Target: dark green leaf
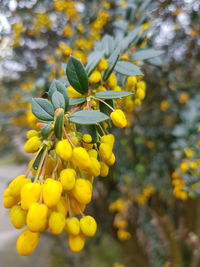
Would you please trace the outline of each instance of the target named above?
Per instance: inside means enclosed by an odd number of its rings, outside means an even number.
[[[41,131],[41,134],[44,139],[47,139],[51,130],[51,125],[47,124],[49,125],[44,126]]]
[[[102,92],[97,92],[95,95],[95,97],[102,99],[112,99],[126,97],[133,94],[132,92],[118,91],[100,91]]]
[[[52,103],[55,109],[60,108],[66,109],[65,108],[65,100],[63,96],[60,92],[56,91],[55,91],[52,96]]]
[[[33,165],[33,169],[36,170],[37,170],[40,163],[40,161],[42,157],[44,150],[45,149],[42,149],[36,158]]]
[[[107,105],[101,102],[99,102],[99,105],[100,111],[104,113],[109,116],[112,111]],[[113,108],[114,108],[114,101],[111,99],[106,99],[108,100],[104,100],[107,104]]]
[[[162,50],[157,50],[149,48],[150,49],[143,49],[136,52],[135,52],[131,58],[133,60],[145,60],[150,59],[161,55],[165,52]]]
[[[82,63],[76,58],[72,56],[70,56],[67,66],[66,72],[69,82],[73,88],[77,91],[82,94],[87,94],[88,90],[88,77],[85,69]]]
[[[114,69],[119,57],[120,51],[120,49],[121,48],[117,47],[109,58],[108,61],[108,68],[105,72],[103,78],[103,80],[107,80]]]
[[[90,75],[90,74],[94,69],[97,65],[103,56],[104,55],[104,51],[94,51],[94,52],[90,54],[88,58],[88,62],[86,66],[86,70],[88,75]]]
[[[38,119],[46,121],[52,121],[54,116],[54,109],[52,105],[48,100],[40,98],[33,98],[32,101],[32,111],[33,113]]]
[[[118,61],[115,67],[115,71],[125,75],[128,76],[136,76],[143,75],[143,74],[138,66],[135,65],[129,62],[125,61]]]
[[[86,98],[84,97],[80,98],[70,98],[69,101],[69,105],[71,106],[80,104],[86,101]]]
[[[55,123],[54,130],[55,135],[59,140],[62,139],[62,132],[63,128],[62,130],[64,123],[64,110],[62,111],[57,115]]]
[[[95,124],[102,121],[107,120],[109,117],[103,113],[99,111],[95,110],[83,110],[75,113],[70,117],[70,121],[79,124],[88,125]]]

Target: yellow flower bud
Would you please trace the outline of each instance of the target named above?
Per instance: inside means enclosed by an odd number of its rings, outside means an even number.
[[[101,143],[105,143],[111,145],[112,149],[115,141],[115,139],[114,135],[110,134],[106,135],[105,135],[101,137]]]
[[[94,236],[96,232],[97,228],[97,224],[95,220],[92,216],[86,216],[80,219],[80,228],[82,233],[86,236]]]
[[[111,113],[110,116],[111,119],[113,123],[116,127],[123,128],[127,126],[127,121],[125,115],[123,111],[119,109],[117,109]]]
[[[60,182],[52,179],[50,178],[48,178],[42,188],[42,192],[43,202],[50,208],[55,207],[58,202],[60,199],[62,191],[62,186]]]
[[[67,89],[69,97],[72,98],[79,98],[83,96],[83,95],[78,92],[71,86],[70,85]]]
[[[56,163],[55,159],[51,156],[49,156],[46,162],[45,176],[47,177],[51,176],[52,173],[56,165]]]
[[[65,197],[61,197],[56,206],[56,210],[66,216],[68,211],[68,205],[67,201]]]
[[[112,88],[116,86],[117,86],[117,79],[114,73],[112,73],[109,77],[107,81],[108,86]]]
[[[76,181],[73,191],[72,190],[73,195],[78,201],[79,202],[83,204],[87,204],[91,201],[92,195],[92,186],[90,182],[81,178],[78,178]]]
[[[18,197],[14,197],[10,195],[10,191],[9,188],[7,188],[4,193],[3,198],[3,203],[5,208],[10,208],[19,202],[20,198],[18,195]]]
[[[72,157],[74,164],[76,164],[77,165],[79,169],[83,170],[88,169],[91,163],[90,160],[90,158],[87,152],[84,148],[80,147],[75,147],[77,148],[74,148],[72,153]]]
[[[82,140],[86,143],[91,143],[92,141],[92,136],[89,134],[84,134],[82,139],[84,139]]]
[[[69,160],[71,158],[72,154],[72,149],[71,145],[68,140],[64,139],[66,140],[62,140],[57,143],[55,151],[58,156],[62,159],[65,160]]]
[[[38,136],[34,136],[29,139],[27,141],[24,146],[24,151],[27,153],[33,153],[37,152],[40,147],[42,143]]]
[[[143,100],[145,98],[146,94],[144,90],[140,88],[138,89],[137,89],[136,93],[136,97],[141,100]]]
[[[50,232],[55,235],[59,235],[63,231],[65,224],[65,217],[62,213],[56,212],[52,212],[49,218],[49,224]]]
[[[20,195],[21,190],[24,185],[31,182],[31,179],[26,179],[25,175],[21,175],[17,177],[9,184],[10,195],[13,195],[11,196],[16,197]]]
[[[75,184],[76,173],[74,169],[67,168],[69,169],[65,169],[61,171],[60,176],[60,181],[63,187],[63,189],[67,191],[72,190]]]
[[[41,185],[38,183],[28,183],[22,187],[21,194],[21,203],[22,209],[27,210],[28,210],[32,203],[39,201],[40,196],[41,192]]]
[[[91,175],[95,176],[99,176],[100,172],[100,165],[99,161],[95,158],[94,157],[90,157],[91,164],[88,170]]]
[[[137,83],[137,79],[136,76],[131,76],[127,78],[126,83],[126,87],[130,90],[134,89]]]
[[[137,84],[137,89],[139,89],[139,88],[145,91],[146,89],[146,82],[142,81],[139,81]]]
[[[112,166],[115,162],[116,159],[114,154],[113,152],[111,156],[107,161],[106,159],[106,164],[110,166]]]
[[[45,230],[47,226],[48,209],[46,205],[44,204],[37,203],[33,203],[30,207],[27,214],[27,220],[26,218],[27,227],[28,227],[30,231],[35,232],[41,232]]]
[[[70,218],[67,218],[66,221],[65,230],[68,234],[73,235],[78,235],[80,231],[80,224],[78,218],[74,217]]]
[[[138,98],[137,97],[134,101],[134,105],[139,107],[140,105],[141,107],[142,103],[140,99]]]
[[[100,169],[100,176],[105,177],[108,175],[109,169],[109,168],[106,163],[105,163],[101,161],[100,164],[101,168]]]
[[[87,151],[89,152],[88,153],[90,157],[93,157],[97,159],[98,155],[97,151],[95,149],[91,149]]]
[[[34,233],[28,230],[26,230],[22,232],[18,238],[16,245],[18,253],[22,256],[26,256],[30,254],[34,251],[37,246],[39,240],[40,234],[38,233]]]
[[[86,206],[86,205],[79,202],[73,197],[70,197],[70,202],[71,208],[72,210],[75,215],[79,215],[85,210]]]
[[[85,243],[85,239],[83,235],[80,234],[75,236],[73,235],[69,235],[68,243],[69,245],[70,250],[74,252],[80,252],[83,248]]]
[[[15,228],[19,229],[23,227],[26,223],[26,212],[23,210],[22,210],[21,206],[17,205],[15,205],[11,208],[10,213],[10,218],[12,223]]]
[[[90,82],[93,83],[97,83],[101,81],[101,73],[100,72],[95,70],[96,71],[93,71],[89,78]]]
[[[111,157],[112,153],[112,148],[110,144],[105,143],[101,143],[99,147],[99,153],[103,160],[105,161],[109,159]]]
[[[131,234],[128,232],[124,230],[118,230],[117,233],[118,239],[122,241],[127,240],[129,240],[131,238]]]
[[[27,139],[29,139],[34,136],[37,136],[38,134],[39,133],[35,130],[29,130],[26,134]]]
[[[98,65],[98,69],[99,71],[103,71],[107,69],[108,68],[108,64],[106,59],[104,58],[102,58],[99,63]]]

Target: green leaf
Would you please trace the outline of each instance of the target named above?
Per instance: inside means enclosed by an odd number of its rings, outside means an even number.
[[[86,101],[86,98],[84,97],[80,98],[69,98],[69,105],[71,106],[80,104]]]
[[[94,52],[90,54],[88,58],[88,62],[86,66],[86,70],[88,75],[92,74],[91,73],[98,64],[103,56],[104,55],[104,51],[94,51]]]
[[[103,78],[103,80],[107,80],[108,79],[110,75],[113,71],[118,60],[120,52],[120,48],[118,47],[117,47],[109,58],[108,61],[108,68],[105,72]]]
[[[37,170],[40,163],[40,161],[42,157],[44,150],[45,149],[42,149],[37,156],[34,162],[33,167],[34,170]]]
[[[79,124],[88,125],[95,124],[99,122],[104,121],[108,119],[109,119],[109,117],[103,113],[99,111],[95,110],[83,110],[75,113],[70,117],[70,121]]]
[[[128,33],[128,34],[123,40],[121,43],[121,52],[125,52],[129,47],[137,38],[139,32],[141,28],[142,27],[136,27],[135,29]]]
[[[117,62],[117,63],[115,67],[115,71],[127,76],[136,76],[143,75],[143,74],[138,66],[135,65],[129,62],[125,61],[121,61]]]
[[[64,123],[64,110],[60,112],[57,116],[55,122],[54,131],[55,135],[59,140],[62,139],[62,132],[63,128],[62,130]]]
[[[115,46],[113,37],[107,34],[105,35],[104,36],[101,42],[102,42],[102,46],[104,49],[106,58],[107,57],[109,57],[112,53],[114,49],[114,45]]]
[[[67,66],[66,72],[70,85],[77,91],[82,94],[87,94],[88,90],[88,77],[85,69],[82,63],[76,58],[72,56],[70,56]]]
[[[60,92],[56,91],[55,91],[52,96],[52,103],[55,109],[60,108],[66,109],[65,108],[65,100],[63,96]]]
[[[48,100],[40,98],[33,98],[32,101],[32,111],[33,113],[38,119],[46,121],[52,121],[54,116],[54,109],[52,105]]]
[[[48,93],[49,97],[52,101],[52,98],[53,94],[57,91],[63,95],[65,102],[65,109],[66,111],[69,104],[69,100],[66,88],[64,84],[57,80],[55,80],[51,83]]]
[[[132,92],[118,91],[100,91],[102,92],[97,92],[95,95],[96,98],[105,99],[112,99],[126,97],[133,94]]]
[[[45,139],[47,139],[51,131],[51,127],[52,128],[50,124],[49,124],[47,125],[46,125],[42,128],[41,133],[42,137]]]
[[[150,59],[161,55],[165,52],[162,50],[157,50],[150,48],[148,49],[143,49],[136,52],[135,52],[131,58],[133,60],[141,60],[139,61]]]

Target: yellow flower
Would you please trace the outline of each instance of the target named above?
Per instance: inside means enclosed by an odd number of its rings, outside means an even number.
[[[60,176],[60,181],[62,185],[64,190],[69,191],[67,190],[72,190],[75,184],[76,173],[74,169],[73,169],[67,168],[69,169],[65,169],[61,171]]]
[[[31,182],[31,179],[27,178],[27,180],[25,175],[21,175],[17,177],[10,183],[8,189],[9,187],[10,194],[11,196],[16,197],[20,195],[21,190],[24,185]]]
[[[21,206],[17,205],[15,205],[11,208],[10,213],[10,218],[12,223],[15,228],[19,229],[23,227],[26,223],[26,212],[23,210],[22,210]]]
[[[76,181],[73,191],[72,190],[73,195],[78,201],[79,202],[83,204],[87,204],[91,201],[92,195],[92,186],[90,182],[81,178],[78,178]]]
[[[65,231],[69,234],[74,235],[78,235],[80,231],[80,224],[78,218],[74,217],[70,218],[67,218],[66,220]]]
[[[99,147],[99,153],[103,160],[104,161],[108,160],[111,156],[112,154],[112,146],[110,144],[106,143],[101,143]]]
[[[83,235],[80,234],[75,236],[73,235],[69,235],[69,237],[68,241],[70,250],[74,252],[80,252],[83,248],[85,243],[85,239]]]
[[[82,139],[84,139],[82,140],[86,143],[91,143],[92,141],[92,136],[89,134],[84,134]]]
[[[111,119],[113,123],[116,127],[123,128],[127,126],[127,121],[125,115],[123,111],[119,109],[117,109],[111,113],[110,116]]]
[[[37,152],[40,147],[42,143],[38,136],[34,136],[29,139],[27,141],[24,146],[24,151],[27,153],[33,153]]]
[[[41,185],[38,183],[28,183],[22,187],[21,194],[21,203],[22,209],[27,210],[28,210],[32,203],[37,202],[39,200],[41,192]]]
[[[68,140],[64,139],[66,140],[62,140],[57,143],[55,151],[58,156],[62,159],[65,160],[69,160],[71,158],[72,154],[72,149],[71,145]]]
[[[78,166],[79,169],[84,170],[89,168],[91,163],[90,160],[90,158],[87,152],[84,148],[80,147],[77,147],[73,149],[72,157],[73,161],[73,163],[77,166]]]
[[[113,149],[114,141],[115,143],[115,139],[114,135],[110,134],[106,135],[105,135],[101,137],[101,143],[104,143],[109,144]]]
[[[28,230],[26,230],[22,232],[18,238],[16,245],[18,253],[22,256],[26,256],[30,254],[34,251],[37,246],[39,240],[40,234],[38,233],[34,233]]]
[[[146,82],[142,81],[139,81],[137,84],[137,89],[141,89],[145,91],[146,89]]]
[[[107,81],[108,86],[112,88],[116,86],[117,86],[117,79],[114,73],[112,73],[109,77]]]
[[[56,206],[56,210],[66,216],[68,211],[68,204],[66,198],[62,196],[58,202]]]
[[[132,90],[135,89],[137,82],[137,77],[135,76],[129,76],[126,81],[126,86],[128,90]]]
[[[30,207],[27,214],[27,220],[26,218],[27,227],[28,227],[30,231],[35,232],[40,232],[44,231],[47,226],[47,222],[48,210],[47,206],[44,204],[37,203],[33,203]]]
[[[71,86],[70,85],[67,89],[69,97],[72,98],[79,98],[83,96],[83,95],[78,92]]]
[[[97,158],[98,154],[96,150],[95,149],[91,149],[87,151],[89,152],[88,153],[90,157],[92,157]]]
[[[101,168],[100,169],[100,176],[102,177],[106,177],[108,175],[109,169],[109,168],[105,162],[101,161],[100,164]]]
[[[103,71],[107,69],[108,68],[108,64],[106,59],[104,58],[102,58],[99,63],[98,65],[98,69],[99,71]]]
[[[145,97],[145,91],[144,90],[139,88],[140,89],[137,89],[136,93],[136,97],[141,100],[143,100]]]
[[[85,210],[86,206],[86,205],[77,201],[75,197],[70,197],[70,202],[71,208],[73,212],[75,215],[79,215]]]
[[[50,232],[55,235],[59,235],[63,231],[65,224],[65,217],[62,213],[56,212],[52,212],[49,218],[49,224]]]
[[[97,83],[101,81],[101,73],[100,72],[95,70],[96,71],[93,71],[89,78],[90,82],[93,83]]]
[[[38,134],[39,133],[35,130],[29,130],[26,134],[27,139],[29,139],[34,136],[37,136]]]
[[[95,220],[92,216],[86,216],[80,219],[80,228],[82,233],[86,236],[94,236],[96,232],[97,228],[97,224]]]
[[[100,172],[100,164],[98,160],[94,157],[90,157],[91,164],[90,165],[89,170],[88,168],[89,173],[93,176],[99,176]]]
[[[110,166],[112,166],[115,162],[116,159],[114,154],[113,152],[111,156],[107,161],[106,159],[106,164]]]
[[[10,195],[10,191],[9,188],[7,188],[4,193],[3,198],[3,203],[5,208],[10,208],[19,202],[20,198],[21,197],[12,197],[14,196]]]
[[[50,208],[51,208],[57,205],[57,204],[60,199],[62,191],[62,186],[60,182],[52,179],[51,178],[47,178],[49,179],[46,179],[45,183],[42,188],[42,195],[44,203]]]
[[[122,241],[127,240],[129,240],[131,238],[131,234],[127,231],[123,230],[118,230],[117,233],[118,239]]]

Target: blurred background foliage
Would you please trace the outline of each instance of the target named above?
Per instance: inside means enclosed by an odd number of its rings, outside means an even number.
[[[0,141],[1,157],[11,157],[20,164],[27,160],[21,152],[21,144],[25,138],[25,130],[35,127],[36,118],[32,115],[29,102],[32,96],[44,96],[51,79],[64,79],[64,69],[68,56],[72,54],[86,63],[88,54],[105,33],[118,36],[119,40],[123,40],[123,34],[141,24],[141,34],[134,47],[142,49],[149,47],[166,51],[163,56],[137,62],[145,72],[144,78],[147,86],[147,95],[142,104],[126,112],[130,122],[129,127],[123,131],[115,130],[116,142],[115,150],[117,161],[108,178],[96,183],[95,202],[89,207],[96,218],[100,229],[96,238],[90,241],[85,252],[75,256],[63,249],[62,240],[55,240],[51,250],[52,266],[81,266],[103,266],[142,266],[164,267],[177,266],[200,267],[200,213],[199,209],[200,195],[200,79],[200,48],[200,4],[198,0],[179,0],[145,1],[137,0],[97,1],[93,0],[83,1],[58,0],[52,1],[42,1],[2,0],[0,16],[0,88],[1,92],[0,111]],[[133,47],[131,56],[135,52]]]

